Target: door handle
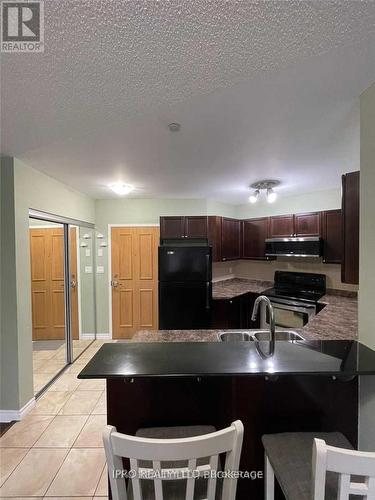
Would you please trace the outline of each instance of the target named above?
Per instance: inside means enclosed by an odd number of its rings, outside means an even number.
[[[210,309],[210,284],[208,281],[206,284],[206,309]]]
[[[72,279],[71,282],[71,288],[74,289],[77,287],[77,283],[76,280]]]
[[[119,284],[119,282],[115,280],[112,280],[111,283],[111,287],[113,288],[117,288]]]

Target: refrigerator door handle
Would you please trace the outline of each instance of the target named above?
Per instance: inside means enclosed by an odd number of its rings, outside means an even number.
[[[206,309],[210,309],[210,282],[207,282],[206,285]]]

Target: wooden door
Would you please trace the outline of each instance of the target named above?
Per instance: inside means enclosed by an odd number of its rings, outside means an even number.
[[[240,244],[241,230],[240,221],[236,219],[227,218],[223,217],[221,231],[222,229],[221,248],[221,257],[223,261],[228,260],[234,260],[240,258]]]
[[[32,302],[32,336],[33,340],[44,340],[65,339],[65,312],[64,289],[64,251],[63,228],[44,228],[42,229],[30,229],[31,286]]]
[[[208,216],[185,216],[185,238],[208,238]]]
[[[321,212],[314,212],[312,213],[303,213],[295,215],[295,236],[306,237],[316,236],[321,237]]]
[[[332,210],[323,212],[322,217],[323,248],[323,263],[341,263],[342,259],[342,213],[340,209],[336,210]]]
[[[30,250],[31,272],[32,318],[32,340],[53,340],[65,338],[65,300],[64,269],[64,241],[63,228],[30,228]],[[73,292],[71,297],[72,317],[72,327],[73,339],[78,338],[78,295]],[[77,258],[76,251],[71,253],[71,268],[76,276],[77,270]],[[75,228],[71,228],[71,235],[76,249]]]
[[[158,328],[158,256],[159,228],[153,227],[123,227],[119,228],[112,228],[111,236],[112,256],[112,338],[130,338],[139,330],[154,330]]]
[[[342,213],[343,235],[343,247],[342,276],[342,282],[346,283],[355,284],[359,284],[359,219],[360,197],[360,172],[352,172],[342,176]]]
[[[280,216],[274,216],[270,217],[270,238],[285,237],[290,237],[294,236],[295,231],[294,230],[294,215],[284,215]]]
[[[242,258],[249,259],[264,260],[268,259],[265,255],[265,241],[268,237],[269,229],[269,217],[264,217],[262,218],[244,220],[242,223]]]
[[[160,217],[160,235],[161,239],[176,238],[183,238],[185,235],[185,218],[182,216],[169,216],[167,217]]]

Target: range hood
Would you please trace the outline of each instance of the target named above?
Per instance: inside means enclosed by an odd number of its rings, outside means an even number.
[[[322,254],[322,240],[318,237],[292,237],[288,238],[274,238],[266,239],[265,242],[266,246],[265,255],[271,257],[283,256],[290,257],[311,257],[319,258]]]

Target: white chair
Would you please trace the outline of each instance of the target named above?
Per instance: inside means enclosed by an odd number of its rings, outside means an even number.
[[[274,500],[275,476],[287,500],[349,500],[349,495],[360,495],[360,499],[375,500],[375,453],[367,453],[354,451],[350,443],[343,434],[336,432],[325,433],[297,432],[271,434],[262,436],[265,453],[265,500]],[[351,482],[351,475],[358,476],[365,476],[365,479],[355,477],[352,481],[361,481],[362,484]]]
[[[168,439],[153,439],[127,435],[117,432],[114,426],[106,426],[103,435],[103,439],[107,462],[112,496],[113,500],[127,500],[131,497],[135,500],[171,500],[194,500],[196,479],[207,478],[204,498],[208,500],[215,500],[217,479],[215,474],[218,470],[219,454],[225,454],[225,466],[224,471],[238,471],[243,437],[243,425],[241,421],[234,421],[229,428],[207,434],[188,438]],[[222,484],[220,500],[235,500],[237,478],[224,477]],[[122,457],[130,459],[130,469],[135,476],[131,478],[131,487],[127,490],[124,476],[120,474],[123,469]],[[163,483],[178,483],[180,488],[169,495],[164,492]],[[198,459],[208,458],[207,463],[203,465],[197,464]],[[146,493],[143,492],[145,483],[153,485],[152,489],[146,487]],[[171,468],[171,462],[180,462],[177,466],[173,463]]]
[[[314,439],[313,456],[313,500],[322,500],[325,498],[326,476],[328,471],[339,474],[337,500],[349,500],[350,495],[360,496],[361,499],[370,500],[375,500],[375,453],[369,452],[365,452],[343,449],[327,445],[324,440],[318,439]]]

